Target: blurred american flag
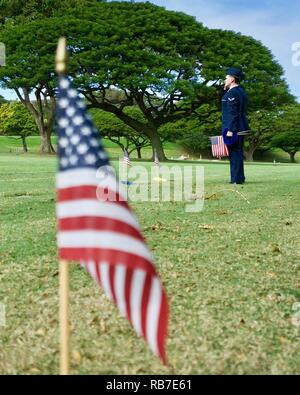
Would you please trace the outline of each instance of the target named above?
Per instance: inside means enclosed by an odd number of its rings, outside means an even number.
[[[58,246],[60,259],[80,262],[103,289],[106,294],[119,310],[131,323],[138,335],[142,335],[153,352],[166,362],[165,342],[167,334],[168,314],[168,305],[167,296],[153,262],[153,257],[147,247],[139,226],[122,192],[121,187],[112,169],[107,155],[104,150],[99,131],[95,128],[83,102],[68,77],[60,77],[58,95],[58,104],[57,113],[59,168],[57,175],[57,192]]]

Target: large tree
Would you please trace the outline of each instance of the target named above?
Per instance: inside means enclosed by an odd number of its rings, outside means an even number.
[[[275,62],[271,53],[258,41],[235,33],[206,29],[193,18],[182,13],[167,11],[163,8],[147,3],[109,2],[97,2],[91,1],[87,7],[84,3],[62,10],[58,9],[54,17],[27,23],[20,27],[15,25],[11,32],[8,24],[0,39],[6,43],[9,49],[6,72],[0,72],[0,77],[6,86],[15,88],[22,96],[24,104],[34,113],[27,94],[32,91],[39,96],[45,93],[51,108],[54,95],[55,78],[53,59],[57,38],[62,35],[67,36],[71,55],[70,62],[70,71],[91,106],[114,114],[139,134],[144,135],[151,141],[157,152],[160,160],[165,159],[159,129],[162,125],[190,116],[200,105],[218,103],[218,90],[228,66],[240,66],[248,73],[245,85],[251,96],[251,107],[256,109],[266,106],[275,106],[289,99],[287,86],[282,77],[282,68]],[[126,108],[137,105],[144,116],[143,122],[128,114]],[[118,102],[110,101],[110,94],[112,87],[122,93]],[[47,133],[49,145],[49,135],[51,127],[51,111],[44,117],[49,125]],[[40,113],[34,115],[43,121]]]

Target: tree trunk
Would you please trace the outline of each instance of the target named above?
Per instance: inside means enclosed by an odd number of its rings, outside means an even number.
[[[290,157],[290,161],[293,163],[297,163],[296,162],[295,158],[296,152],[289,152]]]
[[[252,147],[250,148],[246,151],[244,151],[245,156],[246,160],[247,161],[248,161],[252,162],[253,160],[253,155],[256,149],[255,147]]]
[[[50,153],[55,153],[55,151],[51,141],[51,134],[49,137],[49,134],[47,132],[43,131],[41,132],[40,130],[41,141],[40,148],[40,152],[43,153],[52,154]]]
[[[166,161],[167,159],[165,155],[163,147],[162,142],[158,133],[156,129],[150,128],[147,130],[147,134],[152,144],[153,152],[152,160],[154,160],[155,156],[155,150],[159,161]]]
[[[54,147],[53,146],[51,140],[52,125],[45,125],[41,116],[36,114],[35,113],[34,118],[40,134],[41,140],[40,149],[40,153],[50,154],[55,153]]]
[[[41,139],[40,152],[50,154],[55,152],[54,148],[51,142],[51,136],[53,128],[55,116],[55,98],[53,93],[48,92],[48,96],[51,101],[46,103],[47,111],[47,117],[45,113],[46,110],[42,103],[41,97],[41,93],[42,89],[40,87],[36,89],[35,93],[37,100],[37,106],[34,106],[30,99],[29,90],[26,88],[14,89],[18,97],[23,104],[28,110],[31,114],[37,126]],[[23,93],[23,97],[21,93],[21,89]],[[45,121],[47,118],[47,122]]]
[[[142,159],[141,152],[141,147],[136,147],[138,159]]]
[[[26,140],[26,137],[25,136],[21,136],[23,148],[23,152],[26,153],[28,152],[28,148]]]

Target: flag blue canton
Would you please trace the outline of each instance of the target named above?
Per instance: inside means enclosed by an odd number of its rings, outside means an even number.
[[[214,136],[210,137],[211,140],[211,144],[214,145],[219,144],[218,137],[219,136]]]
[[[73,87],[69,78],[65,77],[60,77],[59,84],[57,115],[58,122],[57,125],[58,143],[59,165],[59,170],[64,171],[72,169],[85,168],[93,168],[97,169],[102,166],[109,165],[109,161],[102,144],[99,131],[94,125],[90,116],[87,111],[85,103],[80,97],[78,91]]]

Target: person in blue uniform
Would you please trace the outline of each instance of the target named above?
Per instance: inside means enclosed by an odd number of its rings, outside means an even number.
[[[247,97],[245,91],[240,85],[243,75],[239,69],[235,68],[228,68],[224,88],[224,93],[222,97],[222,133],[224,141],[229,151],[231,184],[242,184],[245,182],[244,166],[244,153],[243,151],[244,137],[249,131],[248,121],[246,115],[246,109]]]

